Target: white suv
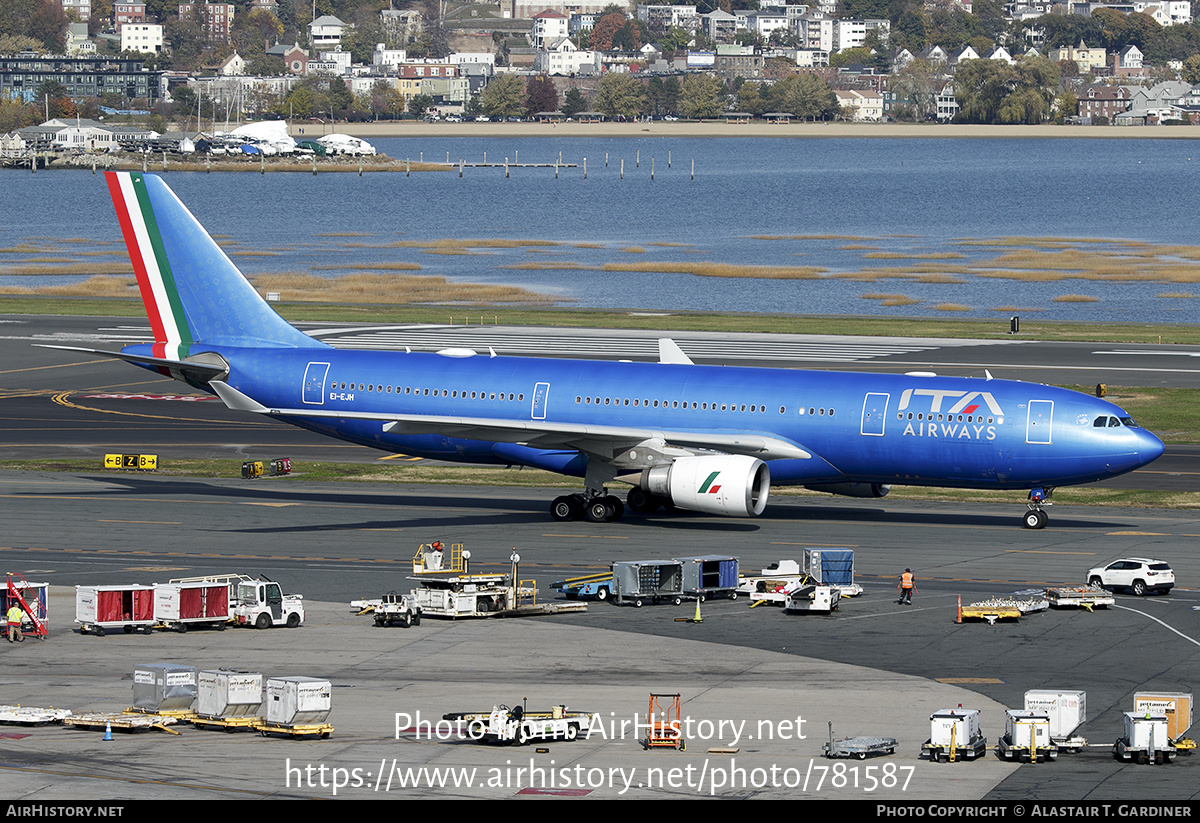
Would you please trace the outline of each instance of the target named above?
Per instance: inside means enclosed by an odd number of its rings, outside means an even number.
[[[1089,570],[1088,575],[1089,584],[1102,586],[1106,588],[1127,588],[1139,596],[1154,592],[1168,593],[1175,583],[1174,573],[1168,563],[1160,560],[1141,558],[1125,558]]]

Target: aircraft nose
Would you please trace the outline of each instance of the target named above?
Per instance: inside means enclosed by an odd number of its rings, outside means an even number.
[[[1163,454],[1165,450],[1165,446],[1161,440],[1155,435],[1147,430],[1143,429],[1138,431],[1138,439],[1137,454],[1140,462],[1139,465],[1146,465],[1152,462]]]

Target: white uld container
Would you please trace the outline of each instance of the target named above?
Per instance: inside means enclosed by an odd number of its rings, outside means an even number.
[[[1031,690],[1024,694],[1024,709],[1028,711],[1043,712],[1048,716],[1050,725],[1050,736],[1055,739],[1067,739],[1076,729],[1086,721],[1086,695],[1085,691]]]
[[[197,672],[194,667],[172,664],[148,664],[137,666],[133,673],[133,704],[136,709],[156,712],[189,710],[197,697]]]
[[[931,715],[930,745],[940,747],[950,747],[952,734],[955,747],[966,747],[980,737],[980,710],[957,709],[938,711]]]
[[[1006,710],[1006,736],[1011,746],[1016,747],[1036,749],[1048,748],[1051,744],[1051,726],[1049,717],[1045,712],[1021,710]]]
[[[1124,738],[1127,748],[1140,751],[1151,749],[1159,751],[1169,746],[1167,717],[1163,714],[1155,714],[1127,712],[1124,715]]]
[[[324,723],[328,718],[331,708],[331,684],[329,680],[309,677],[297,676],[293,677],[270,678],[267,682],[266,718],[269,723],[285,725],[307,725]]]
[[[197,713],[206,717],[217,719],[225,719],[257,716],[261,711],[263,700],[263,675],[258,673],[217,670],[205,670],[198,673]]]

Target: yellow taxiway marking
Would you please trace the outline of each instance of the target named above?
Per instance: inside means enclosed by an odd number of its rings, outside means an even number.
[[[1140,531],[1115,531],[1106,533],[1107,535],[1114,536],[1171,536],[1167,533],[1146,532]]]
[[[388,455],[376,458],[378,460],[401,460],[407,462],[416,462],[424,459],[425,458],[411,456],[403,454],[394,454],[392,455]]]
[[[934,678],[934,681],[945,684],[1003,684],[1006,682],[997,678],[980,678],[963,677],[959,678]]]
[[[60,368],[82,366],[95,366],[105,361],[99,360],[90,360],[75,363],[59,364],[48,366],[42,366],[0,371],[0,374],[11,374],[32,371],[38,371],[56,368]]]
[[[169,525],[182,525],[182,522],[168,521],[155,521],[133,520],[124,520],[100,519],[96,522],[109,523],[119,523],[142,524]]]

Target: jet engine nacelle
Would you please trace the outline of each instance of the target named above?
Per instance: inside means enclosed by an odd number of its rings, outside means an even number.
[[[813,491],[824,492],[836,495],[867,498],[882,498],[890,492],[891,484],[853,482],[844,482],[818,485],[805,485],[805,488]]]
[[[770,484],[769,467],[762,460],[742,455],[698,456],[677,458],[669,465],[650,468],[643,471],[641,487],[649,493],[670,499],[675,506],[687,510],[737,517],[755,516],[761,514],[767,502]]]

